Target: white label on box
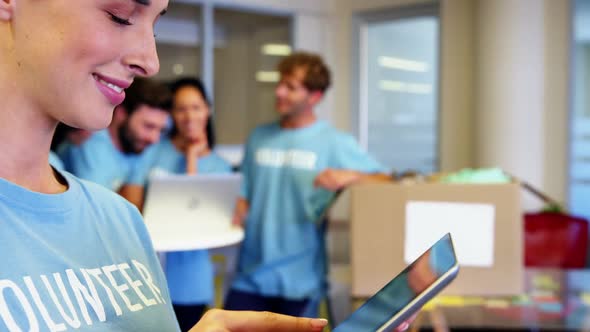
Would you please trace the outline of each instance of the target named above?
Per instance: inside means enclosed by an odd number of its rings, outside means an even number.
[[[404,256],[405,262],[409,264],[425,251],[434,243],[447,233],[451,234],[459,264],[464,266],[483,267],[491,267],[494,262],[494,226],[495,210],[492,204],[411,201],[406,204],[406,218],[405,233]]]

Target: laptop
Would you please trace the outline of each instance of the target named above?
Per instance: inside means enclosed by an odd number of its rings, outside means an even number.
[[[156,174],[151,177],[147,190],[144,208],[144,219],[156,251],[181,251],[216,248],[232,245],[240,242],[244,235],[242,228],[233,226],[231,222],[236,201],[240,192],[241,180],[241,175],[236,173],[219,174],[182,175],[170,174]]]

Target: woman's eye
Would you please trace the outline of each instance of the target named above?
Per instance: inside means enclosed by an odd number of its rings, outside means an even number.
[[[108,13],[112,21],[116,23],[122,25],[127,25],[125,26],[132,25],[132,24],[128,19],[124,19],[113,14],[109,12],[110,13]]]

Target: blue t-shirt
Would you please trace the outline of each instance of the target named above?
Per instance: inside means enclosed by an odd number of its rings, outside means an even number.
[[[142,219],[137,209],[115,194],[97,185],[80,180],[64,172],[69,188],[65,193],[51,195],[33,192],[0,178],[0,267],[0,331],[68,331],[76,329],[86,331],[179,331],[166,286],[166,282]]]
[[[60,153],[65,157],[66,169],[80,178],[100,184],[114,191],[118,191],[124,184],[129,184],[144,185],[147,178],[146,172],[153,161],[154,155],[154,150],[153,146],[148,148],[140,154],[125,154],[116,148],[111,139],[109,132],[105,129],[95,133],[83,143],[79,145],[67,145],[67,150]]]
[[[207,250],[196,250],[192,251],[172,252],[166,254],[165,272],[173,304],[189,305],[204,304],[212,303],[214,286],[213,281],[214,273],[212,264]],[[186,156],[178,151],[169,139],[163,139],[156,147],[157,152],[153,172],[163,172],[177,174],[186,174]],[[209,155],[198,158],[198,174],[213,173],[231,173],[231,165],[212,151]]]
[[[323,251],[323,232],[317,221],[334,194],[314,186],[313,181],[320,172],[328,168],[356,170],[368,173],[383,172],[383,167],[361,149],[352,136],[342,133],[323,121],[317,121],[308,127],[297,129],[282,129],[278,123],[257,127],[249,138],[242,167],[244,177],[242,195],[250,204],[249,212],[245,222],[245,237],[240,254],[237,276],[233,284],[233,288],[266,296],[278,296],[290,299],[300,299],[310,297],[320,291],[325,271],[325,259]]]

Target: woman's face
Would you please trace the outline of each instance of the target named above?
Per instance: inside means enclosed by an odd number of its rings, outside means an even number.
[[[128,87],[136,76],[152,76],[159,70],[159,62],[156,52],[153,27],[157,19],[167,6],[169,0],[48,0],[44,1],[28,0],[13,0],[13,15],[10,22],[12,34],[7,37],[12,46],[9,58],[15,65],[10,77],[23,92],[29,106],[40,110],[50,118],[75,127],[94,130],[106,127],[111,122],[113,108],[124,100],[124,88]]]
[[[175,93],[173,103],[174,105],[172,115],[179,135],[191,142],[195,142],[206,137],[206,126],[209,115],[209,107],[200,92],[195,88],[191,86],[186,86],[181,88]]]

